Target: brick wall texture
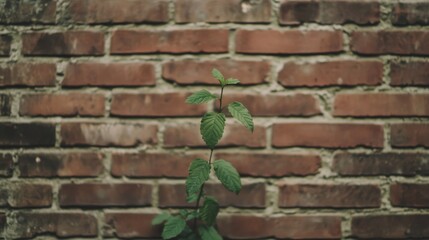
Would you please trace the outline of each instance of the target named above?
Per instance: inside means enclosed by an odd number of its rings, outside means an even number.
[[[183,102],[189,94],[203,88],[218,93],[217,81],[210,76],[211,68],[217,68],[227,76],[240,79],[242,84],[225,89],[225,101],[242,101],[255,117],[255,130],[252,134],[234,121],[230,120],[214,157],[230,160],[242,175],[243,189],[239,196],[229,193],[213,178],[207,186],[207,192],[218,197],[222,209],[216,226],[224,237],[232,239],[429,239],[429,20],[429,0],[55,0],[0,0],[0,239],[126,239],[159,238],[161,229],[150,225],[151,219],[160,211],[190,206],[185,200],[184,183],[190,161],[197,157],[209,158],[199,132],[200,115],[215,108],[216,104],[192,106]]]

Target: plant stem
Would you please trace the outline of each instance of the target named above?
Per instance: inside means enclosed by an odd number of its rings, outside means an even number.
[[[222,110],[222,103],[223,93],[224,87],[222,87],[221,90],[220,100],[218,101],[220,101],[219,114]]]

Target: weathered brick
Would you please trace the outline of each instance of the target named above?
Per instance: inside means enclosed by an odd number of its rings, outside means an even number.
[[[93,183],[87,183],[83,184],[62,184],[59,191],[59,204],[63,207],[94,207],[92,208],[115,206],[146,206],[151,205],[152,186],[148,184],[126,183],[113,184]]]
[[[26,94],[21,97],[20,107],[19,111],[20,115],[29,116],[103,116],[105,107],[105,100],[104,95],[100,94],[73,93],[61,94],[44,94]]]
[[[254,132],[252,133],[242,126],[237,124],[229,125],[227,123],[222,139],[217,146],[222,147],[244,146],[251,148],[262,148],[266,146],[266,135],[265,128],[261,126],[255,126]],[[199,124],[182,124],[178,125],[167,125],[164,132],[164,147],[170,148],[175,147],[204,147],[206,146],[204,142],[201,138],[199,128]]]
[[[341,238],[341,217],[333,216],[302,216],[302,215],[274,217],[269,218],[267,217],[251,215],[224,215],[219,218],[218,225],[220,231],[223,236],[233,239],[252,239],[267,238],[271,237],[283,239],[337,239]]]
[[[55,64],[47,63],[17,63],[15,64],[11,64],[4,66],[0,67],[0,87],[7,86],[54,86],[56,79],[56,68]]]
[[[14,165],[13,158],[11,154],[0,154],[0,178],[3,177],[10,177],[13,175]]]
[[[425,31],[409,31],[389,30],[387,31],[356,31],[351,34],[351,50],[356,53],[366,55],[394,54],[399,55],[429,55],[429,45],[425,44],[429,41],[429,32]]]
[[[62,137],[61,146],[118,146],[129,147],[136,146],[140,144],[153,144],[157,143],[157,133],[158,129],[156,125],[146,124],[131,124],[109,123],[63,123],[61,126],[61,139]]]
[[[186,99],[191,93],[179,92],[166,92],[164,93],[151,93],[135,94],[123,93],[113,94],[111,106],[111,114],[117,116],[133,116],[156,117],[165,117],[188,116],[202,116],[207,110],[207,105],[192,105],[185,102]]]
[[[429,238],[429,228],[427,227],[429,220],[429,215],[406,214],[408,215],[384,215],[362,216],[356,216],[352,218],[352,237],[368,239],[399,239]]]
[[[48,146],[54,146],[56,137],[55,136],[55,126],[51,124],[43,123],[14,123],[7,122],[3,123],[0,123],[0,147],[25,147]]]
[[[22,36],[23,45],[22,46],[22,53],[26,55],[55,56],[67,56],[90,55],[102,55],[104,52],[104,33],[89,31],[70,31],[66,32],[57,32],[53,33],[47,32],[38,32],[24,33]]]
[[[337,94],[335,97],[333,115],[336,116],[371,117],[394,117],[429,116],[429,94],[394,93],[361,93],[357,94]]]
[[[403,207],[424,208],[429,207],[429,184],[422,184],[400,183],[396,183],[390,186],[390,201],[393,206]]]
[[[184,178],[188,176],[188,169],[191,161],[197,158],[207,158],[206,154],[195,154],[161,153],[149,153],[143,152],[138,154],[116,153],[112,154],[112,163],[111,172],[113,176],[142,177],[165,177]]]
[[[53,234],[59,237],[96,237],[98,231],[97,220],[93,215],[82,213],[67,213],[53,212],[47,213],[25,212],[18,212],[10,216],[9,215],[7,220],[12,224],[7,224],[5,230],[4,228],[5,237],[9,239],[28,238],[32,238],[42,234]]]
[[[12,41],[12,36],[7,34],[1,34],[0,37],[0,56],[9,56],[10,54],[11,47]]]
[[[70,87],[91,86],[109,87],[116,86],[123,86],[127,87],[132,86],[151,86],[155,85],[155,70],[153,64],[131,62],[111,63],[83,62],[81,63],[71,63],[67,65],[63,82],[62,81],[62,86]]]
[[[204,22],[213,23],[225,23],[229,22],[240,23],[269,23],[271,20],[271,4],[270,0],[264,0],[252,2],[244,2],[240,0],[208,0],[204,1],[196,0],[175,0],[175,19],[176,23]]]
[[[341,52],[343,49],[343,39],[341,31],[320,31],[322,30],[304,32],[299,30],[289,30],[285,31],[269,30],[238,30],[236,34],[236,52],[240,53],[257,54],[299,54],[322,53],[330,53]]]
[[[143,1],[135,0],[72,0],[68,9],[68,13],[72,22],[81,23],[87,23],[91,24],[98,23],[164,23],[168,21],[168,0],[147,0]]]
[[[425,147],[429,147],[429,124],[418,124],[408,123],[410,124],[404,123],[406,124],[393,124],[391,127],[391,145],[394,147],[418,147],[420,146]]]
[[[267,94],[256,94],[234,93],[224,94],[223,102],[225,106],[234,101],[238,101],[244,104],[248,109],[252,116],[309,116],[320,115],[321,113],[318,101],[313,96],[302,94],[289,95]]]
[[[410,62],[408,63],[394,63],[390,65],[391,71],[390,70],[391,86],[429,86],[429,72],[426,70],[429,69],[429,62]]]
[[[211,74],[212,69],[215,68],[219,70],[228,78],[240,79],[240,85],[251,85],[267,83],[270,72],[270,64],[265,61],[242,61],[227,59],[221,59],[223,60],[205,61],[186,60],[180,61],[172,61],[163,64],[163,70],[162,75],[167,81],[171,81],[180,85],[196,84],[213,85],[218,85],[219,81],[213,78]]]
[[[20,0],[5,0],[1,2],[0,15],[0,23],[14,24],[37,23],[55,23],[56,13],[56,6],[57,0],[36,0],[32,1]]]
[[[224,153],[215,153],[216,159],[225,159],[232,163],[234,166],[242,176],[263,177],[272,177],[295,176],[303,176],[316,174],[321,166],[321,160],[319,156],[315,155],[301,155],[291,154],[269,153]]]
[[[11,112],[11,108],[13,99],[12,95],[6,94],[0,94],[0,116],[10,116]]]
[[[20,177],[94,177],[99,175],[104,171],[103,162],[103,154],[99,153],[86,152],[79,152],[77,153],[54,153],[50,154],[44,153],[30,153],[20,154],[18,157],[18,166],[20,174]]]
[[[322,208],[373,208],[380,207],[381,201],[381,192],[379,187],[375,185],[365,185],[315,184],[280,184],[279,205],[281,207]]]
[[[276,147],[314,147],[337,148],[371,147],[369,148],[382,148],[384,139],[382,125],[368,124],[336,123],[279,123],[273,125],[272,133],[273,131],[272,144]]]
[[[121,238],[130,238],[143,237],[160,238],[162,230],[162,225],[153,226],[151,223],[152,219],[156,216],[156,214],[146,213],[126,213],[110,212],[105,214],[105,224],[107,225],[105,228],[104,236],[109,237],[115,236]]]
[[[424,0],[418,0],[416,1],[402,1],[394,3],[392,11],[391,20],[394,25],[429,25],[429,3]]]
[[[42,184],[27,184],[15,182],[10,182],[0,187],[0,206],[16,208],[28,208],[47,207],[51,206],[53,200],[52,189],[52,185]]]
[[[229,207],[252,208],[265,208],[266,196],[266,189],[264,183],[254,183],[250,184],[243,184],[240,194],[237,195],[227,190],[220,184],[206,184],[204,190],[209,196],[215,196],[218,202],[221,207]],[[161,184],[159,187],[159,206],[163,208],[178,207],[193,207],[196,203],[188,203],[186,200],[185,184]]]
[[[111,53],[116,54],[149,53],[171,53],[175,54],[180,53],[222,53],[228,51],[228,30],[220,29],[196,29],[194,30],[182,30],[160,31],[146,31],[120,30],[113,32],[111,43]]]
[[[333,171],[345,176],[362,176],[385,175],[403,175],[407,176],[424,175],[429,175],[429,154],[411,153],[374,153],[370,154],[358,153],[339,153],[334,156],[333,167]]]
[[[337,86],[349,86],[366,85],[373,86],[382,84],[383,72],[383,63],[378,61],[357,61],[349,60],[339,61],[335,61],[312,63],[299,63],[299,64],[292,62],[285,63],[278,76],[278,80],[281,85],[288,87],[314,87]]]

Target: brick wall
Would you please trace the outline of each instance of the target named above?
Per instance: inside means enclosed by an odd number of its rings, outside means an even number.
[[[7,239],[24,238],[52,239],[73,237],[98,239],[137,238],[156,238],[160,230],[150,226],[151,218],[163,209],[186,206],[184,184],[189,162],[196,157],[207,157],[208,152],[199,136],[199,117],[214,105],[190,106],[183,102],[189,93],[204,88],[217,92],[216,81],[209,76],[214,66],[228,76],[240,79],[242,85],[226,89],[226,101],[236,99],[246,104],[255,117],[255,130],[253,136],[231,120],[215,157],[231,160],[243,176],[243,190],[239,196],[227,193],[214,179],[206,191],[217,196],[223,209],[217,225],[224,236],[233,239],[304,239],[429,238],[429,171],[429,2],[425,0],[414,1],[368,0],[362,1],[246,0],[0,0],[0,236]]]

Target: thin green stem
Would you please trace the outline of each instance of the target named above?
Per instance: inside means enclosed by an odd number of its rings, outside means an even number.
[[[219,112],[223,111],[222,110],[222,103],[223,93],[224,87],[222,87],[221,90],[220,101],[219,99],[220,103]]]

